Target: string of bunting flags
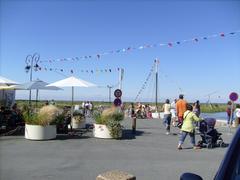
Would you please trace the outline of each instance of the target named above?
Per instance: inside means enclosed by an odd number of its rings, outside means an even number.
[[[115,50],[107,51],[108,52],[99,53],[91,55],[80,56],[78,57],[65,58],[57,59],[41,60],[38,62],[42,63],[46,63],[65,62],[76,62],[82,60],[95,59],[99,59],[103,56],[111,54],[120,53],[128,53],[137,50],[141,50],[150,48],[154,48],[158,47],[167,46],[171,48],[172,47],[176,46],[189,42],[197,43],[202,40],[204,41],[210,39],[215,38],[219,38],[217,37],[223,38],[227,36],[232,36],[237,34],[240,33],[240,30],[236,31],[234,31],[226,33],[222,33],[214,34],[206,36],[200,37],[196,37],[179,41],[172,41],[163,43],[149,44],[142,45],[137,47],[133,47],[129,46],[126,48],[119,49]]]
[[[35,71],[56,71],[64,73],[64,72],[73,74],[76,73],[89,73],[93,74],[102,73],[107,73],[118,72],[122,69],[124,68],[112,68],[96,69],[77,69],[79,70],[73,69],[67,69],[67,70],[62,68],[58,68],[46,67],[47,66],[41,67],[39,65],[38,69],[35,69]]]
[[[148,82],[150,78],[154,72],[154,68],[155,66],[154,64],[151,68],[149,73],[147,77],[140,90],[139,90],[135,99],[135,103],[143,91],[145,89]]]

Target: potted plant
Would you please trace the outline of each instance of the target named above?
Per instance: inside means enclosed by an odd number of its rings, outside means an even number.
[[[85,128],[86,124],[86,122],[84,114],[79,110],[75,110],[73,113],[73,117],[71,122],[72,124],[72,128],[74,129],[81,128]]]
[[[122,137],[122,126],[120,123],[124,118],[124,113],[118,108],[113,107],[103,111],[102,113],[98,112],[95,112],[94,114],[94,118],[96,123],[94,123],[93,136],[99,138],[111,138],[118,139]]]
[[[52,105],[46,105],[48,106],[43,106],[39,111],[38,113],[30,113],[32,114],[26,113],[24,114],[25,126],[25,137],[26,139],[35,140],[45,140],[52,139],[56,138],[56,124],[59,120],[58,116],[61,114],[59,109],[56,107]]]

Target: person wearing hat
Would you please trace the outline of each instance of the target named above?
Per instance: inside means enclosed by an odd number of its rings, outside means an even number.
[[[176,103],[176,111],[178,119],[178,127],[182,128],[181,127],[181,126],[183,122],[183,117],[184,113],[187,109],[187,103],[184,99],[183,100],[184,96],[185,95],[181,94],[179,95],[179,99]]]

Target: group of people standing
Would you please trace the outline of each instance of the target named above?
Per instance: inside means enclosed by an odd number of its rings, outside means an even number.
[[[182,149],[182,145],[187,135],[189,135],[191,139],[191,143],[192,143],[194,149],[198,149],[199,148],[195,143],[195,125],[197,122],[203,120],[199,117],[201,112],[200,105],[200,104],[198,100],[192,105],[188,104],[186,100],[184,100],[184,96],[180,93],[178,101],[176,98],[170,105],[170,100],[166,99],[165,103],[163,106],[164,117],[164,121],[163,122],[166,128],[166,135],[170,134],[171,119],[172,120],[173,118],[173,125],[179,127],[181,131],[181,134],[179,138],[178,150]]]
[[[86,117],[88,117],[92,114],[93,108],[93,103],[89,101],[85,101],[87,102],[82,102],[82,106],[83,112]]]
[[[166,100],[162,107],[162,110],[164,114],[163,123],[166,129],[166,134],[169,135],[170,131],[171,123],[174,127],[178,127],[180,129],[180,133],[178,145],[177,147],[179,150],[182,149],[182,145],[184,142],[186,137],[189,135],[194,149],[199,149],[200,147],[196,145],[195,138],[195,129],[199,126],[199,122],[203,120],[204,119],[200,117],[201,111],[201,109],[199,100],[198,100],[192,104],[188,103],[185,99],[184,101],[184,95],[180,94],[178,99],[176,99],[170,103],[170,99],[166,99]],[[240,104],[237,104],[235,109],[233,110],[232,102],[229,101],[227,106],[228,124],[232,124],[233,117],[235,114],[236,118],[235,122],[239,122],[236,124],[240,124]],[[148,108],[143,108],[143,106],[138,104],[136,111],[132,102],[131,107],[129,112],[130,112],[133,121],[132,124],[132,130],[134,134],[136,131],[136,119],[138,118],[137,114],[137,112],[144,111]],[[149,111],[150,113],[151,111],[151,107]]]
[[[180,95],[178,101],[176,98],[170,105],[170,100],[168,99],[166,99],[165,104],[164,104],[162,109],[164,113],[164,124],[166,125],[167,133],[168,135],[170,131],[171,120],[174,127],[175,126],[181,127],[183,123],[184,115],[187,109],[187,102],[188,101],[184,100],[184,96],[182,94]],[[201,112],[200,103],[198,99],[197,101],[193,103],[193,109],[192,111],[197,115],[195,116],[199,117]]]

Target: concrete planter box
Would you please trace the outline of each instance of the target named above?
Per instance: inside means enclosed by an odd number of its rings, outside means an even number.
[[[99,138],[112,139],[113,137],[111,135],[109,130],[106,125],[100,124],[94,124],[93,135],[94,137]],[[122,130],[120,133],[120,137],[122,137]]]
[[[100,124],[94,124],[93,135],[94,137],[99,138],[105,138],[109,139],[113,137],[112,136],[111,137],[110,132],[106,125]]]
[[[80,122],[73,117],[71,122],[72,126],[73,129],[84,128],[86,127],[86,119],[85,118],[80,121],[82,122]]]
[[[56,125],[40,126],[42,125],[30,125],[26,124],[25,127],[25,138],[31,140],[46,140],[55,139],[56,137]]]

